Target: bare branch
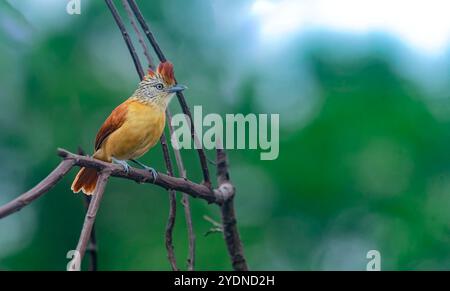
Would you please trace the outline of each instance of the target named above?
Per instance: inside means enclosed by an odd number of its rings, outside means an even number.
[[[103,169],[100,173],[97,183],[96,189],[93,195],[86,214],[85,219],[80,236],[78,244],[76,249],[79,255],[79,264],[80,266],[90,241],[91,235],[95,220],[106,185],[110,175],[109,169]]]
[[[173,271],[177,271],[179,270],[177,266],[176,261],[174,250],[173,241],[173,231],[175,223],[176,215],[176,192],[170,189],[169,194],[169,215],[165,233],[165,243],[168,254],[168,259],[170,264]]]
[[[195,245],[196,247],[195,241],[196,239],[195,234],[193,229],[192,214],[191,212],[189,196],[183,193],[182,198],[182,203],[184,207],[185,216],[189,242],[188,245],[188,252],[187,267],[188,271],[194,271],[195,267]]]
[[[143,49],[143,52],[145,56],[149,66],[153,71],[155,69],[155,65],[152,58],[144,39],[138,28],[133,16],[133,13],[127,1],[126,0],[122,0],[122,3],[126,11],[131,24],[138,38],[139,43],[140,43]]]
[[[194,270],[195,262],[195,234],[193,229],[192,216],[190,205],[189,196],[183,193],[182,196],[182,204],[184,208],[186,223],[188,234],[188,251],[187,268],[190,272]],[[177,166],[179,175],[184,179],[187,179],[186,169],[185,169],[182,157],[180,151],[176,148],[174,148],[174,152]],[[172,120],[172,116],[170,110],[167,110],[166,113],[168,120],[170,135],[172,136],[174,131],[171,120]]]
[[[82,156],[75,154],[63,149],[58,149],[58,155],[66,160],[71,160],[76,165],[82,167],[94,168],[100,171],[107,169],[111,171],[111,176],[125,178],[140,183],[151,183],[159,186],[167,190],[173,190],[185,193],[195,198],[203,199],[209,203],[222,204],[224,194],[222,189],[215,189],[213,190],[201,184],[197,184],[185,179],[173,177],[159,172],[154,183],[153,182],[154,178],[151,172],[144,170],[131,167],[128,173],[127,173],[122,166],[101,161],[90,157]]]
[[[95,222],[94,224],[91,233],[89,242],[86,250],[88,253],[90,257],[89,266],[89,271],[97,271],[98,267],[97,260],[97,245],[95,231]],[[83,195],[83,198],[86,210],[87,211],[91,202],[93,196]]]
[[[234,201],[235,189],[229,182],[229,176],[227,158],[224,150],[218,148],[216,152],[217,156],[217,176],[220,190],[222,187],[222,193],[227,196],[222,205],[221,204],[221,209],[223,228],[224,237],[232,264],[234,270],[239,271],[247,271],[248,267],[244,256],[242,243],[238,232],[236,216],[234,206]]]
[[[87,251],[90,257],[89,264],[89,271],[97,271],[98,267],[97,266],[97,245],[95,231],[95,224],[94,224],[91,232],[90,239],[89,243],[87,247]],[[92,196],[88,195],[82,195],[83,197],[84,204],[86,211],[88,210],[90,203],[92,199]],[[81,155],[85,155],[85,153],[81,147],[79,145],[78,150],[78,154]]]
[[[21,209],[33,201],[37,199],[47,192],[61,180],[70,170],[76,163],[72,160],[64,160],[43,180],[37,185],[33,188],[18,197],[10,202],[0,207],[0,219],[5,217]]]
[[[168,254],[168,259],[173,271],[177,271],[178,269],[174,252],[173,239],[173,231],[175,223],[176,215],[176,206],[177,208],[176,199],[176,192],[170,189],[169,194],[169,213],[168,222],[167,222],[165,235],[166,241],[166,247]],[[173,176],[173,170],[165,134],[163,133],[160,139],[160,142],[162,146],[163,154],[167,171],[169,176]]]
[[[113,16],[113,17],[121,32],[126,44],[131,55],[136,69],[139,75],[140,79],[143,79],[144,75],[145,75],[136,53],[135,49],[132,43],[129,35],[122,21],[114,4],[111,0],[105,0],[107,5]]]

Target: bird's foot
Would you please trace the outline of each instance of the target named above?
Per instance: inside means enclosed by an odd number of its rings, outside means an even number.
[[[135,163],[143,168],[148,171],[152,173],[153,179],[153,183],[155,183],[158,175],[157,171],[153,168],[146,165],[142,163],[137,160],[132,159],[129,161],[131,161]]]
[[[129,172],[130,166],[128,164],[125,160],[120,160],[113,158],[112,159],[113,163],[119,164],[119,165],[123,166],[124,169],[127,175]]]
[[[146,166],[144,168],[147,170],[152,173],[153,179],[153,183],[155,183],[158,175],[157,171],[154,168]]]

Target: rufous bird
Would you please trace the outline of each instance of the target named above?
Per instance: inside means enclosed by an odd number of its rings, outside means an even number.
[[[156,180],[156,171],[152,168],[148,167],[136,160],[144,154],[156,144],[160,138],[164,130],[166,116],[165,111],[172,98],[176,92],[184,90],[186,87],[182,85],[177,85],[175,81],[173,66],[170,62],[164,62],[159,64],[156,72],[149,70],[148,73],[139,84],[137,89],[132,96],[115,108],[103,124],[98,132],[96,136],[93,158],[107,162],[113,162],[122,165],[128,173],[129,169],[128,160],[136,163],[153,173],[153,176]],[[73,181],[71,188],[74,193],[81,191],[88,195],[92,195],[95,190],[99,174],[95,169],[82,167]]]

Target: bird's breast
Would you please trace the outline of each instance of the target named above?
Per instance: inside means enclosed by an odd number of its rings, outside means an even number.
[[[142,155],[157,143],[161,136],[165,125],[165,112],[157,106],[152,104],[144,104],[137,102],[131,102],[129,105],[124,124],[119,129],[113,133],[111,135],[107,142],[107,149],[111,156],[119,159],[126,160],[139,157]]]

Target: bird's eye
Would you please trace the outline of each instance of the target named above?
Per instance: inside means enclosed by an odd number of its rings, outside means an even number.
[[[162,90],[164,88],[163,84],[159,83],[155,85],[155,88],[159,90]]]

